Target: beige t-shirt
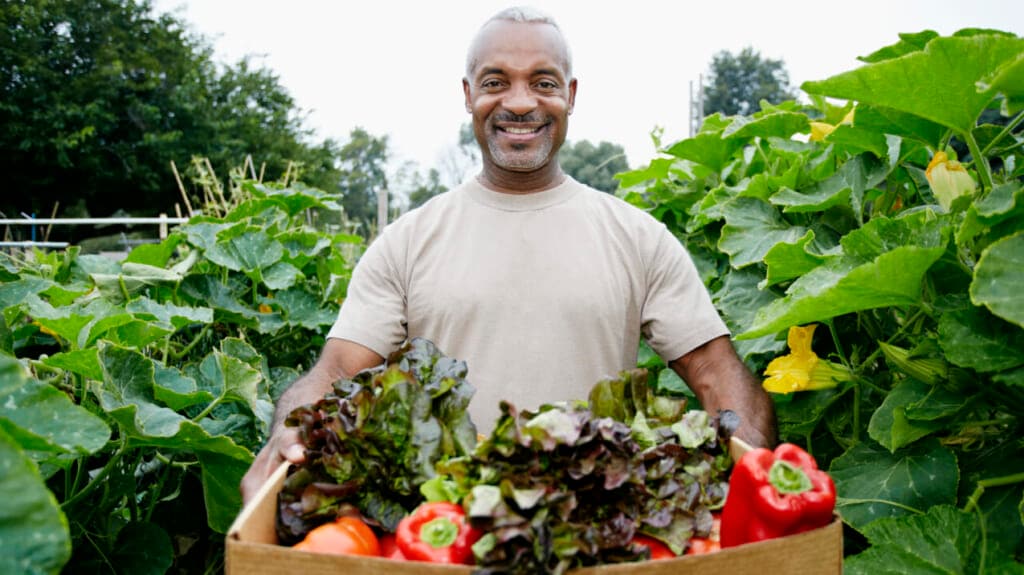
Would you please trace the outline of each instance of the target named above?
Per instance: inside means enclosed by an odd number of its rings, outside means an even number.
[[[401,217],[384,230],[358,262],[338,318],[327,336],[358,342],[385,357],[410,337],[421,336],[434,342],[445,355],[468,362],[468,381],[477,389],[469,409],[480,432],[490,431],[499,414],[499,401],[507,400],[521,409],[532,409],[543,403],[586,398],[594,383],[635,366],[641,336],[666,360],[674,360],[714,338],[728,333],[682,244],[657,219],[614,196],[589,188],[568,177],[560,186],[538,193],[515,195],[491,191],[472,179]]]

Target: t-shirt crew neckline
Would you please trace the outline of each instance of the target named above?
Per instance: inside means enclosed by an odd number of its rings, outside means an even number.
[[[580,187],[571,177],[567,176],[560,184],[548,190],[525,194],[515,194],[499,192],[486,187],[476,178],[470,179],[467,183],[467,192],[472,199],[488,207],[506,211],[534,211],[550,207],[567,200],[580,191]]]

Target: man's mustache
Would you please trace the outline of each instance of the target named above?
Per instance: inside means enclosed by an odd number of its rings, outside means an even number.
[[[521,115],[508,112],[501,112],[491,117],[491,122],[516,123],[546,123],[548,119],[547,115],[533,113]]]

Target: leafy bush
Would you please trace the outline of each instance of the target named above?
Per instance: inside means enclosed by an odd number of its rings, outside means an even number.
[[[220,571],[224,534],[240,507],[239,481],[266,437],[276,397],[316,356],[335,317],[362,239],[313,229],[305,221],[314,214],[329,216],[341,210],[325,193],[296,184],[288,188],[245,181],[243,199],[222,217],[196,216],[159,244],[138,246],[121,262],[83,254],[73,247],[62,253],[32,252],[20,257],[0,256],[0,460],[4,470],[2,516],[21,518],[0,528],[0,537],[19,550],[0,559],[0,572],[53,573],[66,564],[83,573],[150,573]]]
[[[690,248],[716,303],[736,335],[741,356],[759,373],[776,355],[804,370],[804,381],[779,374],[788,391],[820,381],[813,370],[828,367],[827,388],[775,395],[782,438],[809,447],[837,481],[838,509],[848,528],[848,572],[912,571],[928,564],[938,570],[981,572],[1020,561],[1024,531],[1024,445],[1020,441],[1024,408],[1024,169],[1022,122],[1024,39],[994,31],[966,30],[946,38],[931,32],[903,35],[901,41],[864,58],[866,65],[823,81],[803,84],[813,104],[766,105],[753,116],[709,116],[697,136],[667,146],[667,156],[620,177],[628,200],[655,213]],[[790,335],[792,354],[785,356],[787,329],[819,324],[818,339],[797,330]]]

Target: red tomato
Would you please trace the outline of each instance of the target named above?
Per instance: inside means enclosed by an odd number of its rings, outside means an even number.
[[[379,542],[371,528],[358,518],[345,516],[339,518],[334,522],[323,524],[310,531],[303,540],[292,548],[321,553],[348,555],[379,556],[381,552]]]
[[[633,543],[646,547],[650,549],[650,556],[651,560],[670,559],[676,557],[675,553],[663,542],[652,537],[641,534],[636,534],[633,539]]]
[[[399,548],[396,541],[396,536],[393,534],[384,534],[379,538],[381,551],[381,556],[391,559],[398,560],[406,560],[406,558]]]

